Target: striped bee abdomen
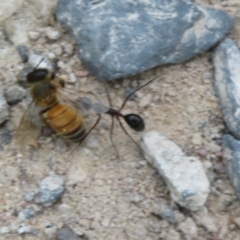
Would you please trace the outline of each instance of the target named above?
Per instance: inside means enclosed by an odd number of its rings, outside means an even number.
[[[57,103],[57,104],[48,109],[43,115],[43,116],[48,124],[60,135],[65,138],[75,142],[82,142],[86,134],[86,130],[85,125],[83,121],[83,119],[76,109],[66,105],[62,105]]]

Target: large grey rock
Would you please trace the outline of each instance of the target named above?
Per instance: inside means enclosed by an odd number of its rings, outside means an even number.
[[[170,190],[172,199],[180,205],[192,211],[195,211],[201,208],[205,203],[207,198],[210,191],[210,184],[208,179],[204,171],[202,163],[198,159],[194,157],[190,157],[186,156],[178,146],[174,143],[167,139],[164,135],[159,132],[147,132],[142,136],[141,144],[147,159],[157,170],[167,185],[168,189]]]
[[[156,66],[169,63],[178,63],[186,60],[208,49],[221,40],[233,25],[233,19],[226,13],[222,11],[214,9],[201,7],[187,0],[174,0],[170,1],[160,0],[138,1],[126,0],[123,5],[122,1],[112,0],[106,0],[96,1],[84,0],[80,1],[76,0],[58,0],[57,19],[71,31],[80,49],[81,58],[83,63],[93,75],[101,79],[108,80],[115,79],[123,76],[135,74]]]
[[[223,155],[224,161],[227,167],[229,176],[234,187],[238,199],[240,199],[240,142],[230,135],[225,135],[223,138]]]
[[[216,93],[219,99],[222,109],[227,127],[236,138],[240,139],[240,52],[235,43],[231,39],[227,38],[217,47],[213,59],[215,70],[215,85]]]

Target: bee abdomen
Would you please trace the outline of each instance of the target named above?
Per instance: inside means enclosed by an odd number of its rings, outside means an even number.
[[[68,106],[57,104],[48,110],[44,115],[46,121],[58,134],[67,139],[76,142],[82,142],[86,134],[86,132],[85,125],[81,116],[77,111],[77,110]]]
[[[84,125],[79,126],[78,128],[71,132],[66,134],[62,134],[63,137],[72,141],[77,142],[82,142],[84,139],[86,135],[86,130]]]

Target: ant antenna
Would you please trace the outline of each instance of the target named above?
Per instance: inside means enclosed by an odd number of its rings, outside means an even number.
[[[165,71],[161,74],[155,77],[143,85],[139,87],[133,91],[127,96],[122,105],[119,109],[118,111],[121,111],[124,107],[127,101],[138,91],[146,86],[151,83],[158,78],[167,73],[168,70]]]

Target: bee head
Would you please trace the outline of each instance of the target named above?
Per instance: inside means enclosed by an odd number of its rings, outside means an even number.
[[[35,83],[41,81],[50,79],[48,80],[50,80],[54,78],[54,74],[52,73],[47,69],[39,68],[40,69],[35,69],[27,74],[27,82],[30,83]]]

